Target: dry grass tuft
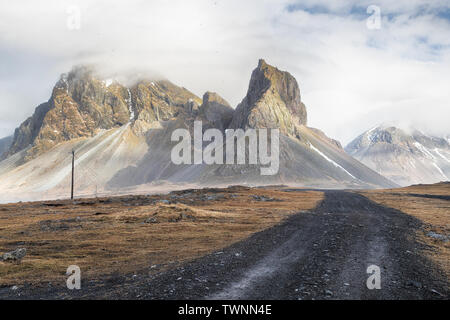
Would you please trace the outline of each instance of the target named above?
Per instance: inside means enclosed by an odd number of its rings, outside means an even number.
[[[384,190],[365,191],[361,193],[373,201],[388,207],[394,208],[415,217],[420,220],[425,224],[425,228],[418,235],[419,239],[431,248],[424,253],[446,273],[447,278],[450,278],[450,202],[446,197],[450,196],[450,183],[440,183],[432,185],[417,185],[404,188]],[[437,240],[429,236],[429,232],[434,232],[448,237],[448,241]]]

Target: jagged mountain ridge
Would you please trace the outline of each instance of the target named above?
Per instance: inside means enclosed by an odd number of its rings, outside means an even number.
[[[258,67],[252,73],[248,90],[245,97],[237,107],[230,125],[231,128],[279,128],[282,133],[287,134],[295,134],[295,125],[307,125],[307,115],[306,108],[301,99],[299,86],[295,78],[287,72],[281,71],[274,67],[269,65],[262,59],[259,59]]]
[[[94,186],[104,192],[117,192],[123,190],[132,190],[150,184],[173,184],[177,186],[184,184],[211,185],[243,183],[256,185],[282,183],[327,187],[366,187],[395,186],[391,182],[347,155],[338,142],[329,138],[320,130],[307,127],[306,107],[301,100],[298,83],[292,75],[267,64],[264,60],[260,60],[252,75],[246,96],[235,110],[216,93],[208,92],[201,99],[186,89],[175,85],[167,80],[140,80],[128,88],[115,81],[96,78],[92,70],[81,68],[63,76],[56,85],[49,101],[37,108],[35,114],[24,122],[16,131],[6,159],[0,163],[1,188],[11,193],[32,193],[38,198],[44,191],[47,195],[66,194],[69,180],[70,162],[67,155],[73,147],[77,153],[76,168],[79,179],[75,182],[78,193],[92,192]],[[203,129],[214,128],[224,131],[228,128],[280,128],[280,171],[274,176],[261,177],[258,165],[176,165],[171,162],[170,153],[175,143],[171,141],[171,133],[178,128],[192,129],[194,120],[203,121]]]
[[[403,186],[422,183],[434,183],[442,181],[448,181],[450,174],[450,144],[448,138],[444,138],[428,135],[418,130],[409,130],[411,133],[396,127],[380,125],[365,132],[348,144],[345,149],[348,153],[379,173],[387,177],[398,184]]]
[[[201,99],[187,90],[179,87],[166,80],[152,81],[142,80],[128,88],[115,81],[103,80],[96,77],[91,67],[82,66],[75,68],[67,74],[63,74],[55,86],[49,101],[38,106],[33,115],[25,121],[16,129],[11,147],[3,157],[7,157],[28,147],[24,161],[29,160],[47,151],[59,143],[82,137],[93,137],[99,130],[116,128],[132,121],[137,132],[147,130],[152,122],[162,120],[167,120],[181,112],[189,112],[201,103]]]

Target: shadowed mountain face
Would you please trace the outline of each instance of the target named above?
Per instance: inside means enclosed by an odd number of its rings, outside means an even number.
[[[3,153],[4,153],[10,148],[13,138],[12,136],[7,136],[9,137],[1,138],[0,141],[0,159]]]
[[[211,128],[216,128],[222,130],[226,129],[233,117],[234,110],[225,100],[216,93],[212,92],[206,92],[203,97],[203,102],[199,109],[198,119],[209,124]]]
[[[415,129],[412,133],[408,133],[396,127],[391,127],[379,126],[364,133],[348,144],[345,150],[351,155],[369,167],[400,185],[404,186],[413,184],[424,183],[433,183],[441,181],[448,181],[450,176],[450,144],[448,139],[430,136]]]
[[[55,86],[49,101],[37,107],[34,115],[22,123],[16,131],[11,145],[0,165],[1,189],[10,194],[39,199],[44,194],[49,197],[66,195],[70,177],[70,150],[76,149],[76,174],[75,187],[79,194],[91,194],[95,192],[130,192],[163,185],[180,187],[184,184],[199,185],[226,185],[240,183],[258,185],[278,183],[337,188],[390,187],[394,184],[346,154],[339,142],[329,138],[320,130],[307,127],[306,106],[301,102],[300,91],[295,77],[260,60],[252,74],[247,94],[235,110],[216,93],[208,92],[201,99],[186,89],[175,85],[166,80],[140,80],[128,87],[114,80],[100,79],[91,68],[79,67],[62,76]],[[223,134],[227,129],[268,128],[280,128],[280,167],[276,175],[262,177],[259,163],[252,165],[225,165],[217,164],[175,165],[171,160],[171,150],[178,142],[171,142],[172,131],[179,128],[186,128],[192,133],[194,121],[202,121],[203,129],[218,128]],[[203,142],[202,149],[207,146],[210,142]]]

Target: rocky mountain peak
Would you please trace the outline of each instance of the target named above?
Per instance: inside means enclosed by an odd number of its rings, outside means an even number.
[[[296,79],[289,73],[278,69],[268,64],[262,59],[260,59],[257,67],[252,73],[251,78],[246,96],[236,109],[231,125],[233,127],[255,127],[278,128],[284,133],[290,135],[294,134],[296,125],[307,125],[307,114],[305,105],[301,101],[300,90]]]
[[[213,103],[217,103],[225,106],[230,107],[229,103],[225,100],[218,94],[216,92],[212,92],[208,91],[203,95],[203,103],[205,106]]]
[[[302,105],[299,86],[295,78],[288,72],[279,71],[281,70],[268,64],[263,59],[259,59],[258,67],[254,73],[254,81],[257,82],[261,79],[267,79],[272,87],[273,87],[286,105],[289,110],[294,116],[299,116],[301,123],[306,125],[306,111]]]
[[[141,80],[130,88],[112,80],[105,80],[97,75],[94,68],[90,66],[77,66],[67,73],[62,74],[53,89],[50,99],[36,108],[34,114],[26,120],[16,129],[12,143],[8,151],[4,153],[3,157],[7,157],[27,148],[24,161],[31,159],[47,151],[61,142],[73,139],[92,136],[102,129],[109,129],[130,123],[136,128],[135,132],[144,132],[150,127],[149,123],[162,120],[167,120],[183,112],[189,114],[201,103],[201,99],[184,88],[179,87],[166,80],[154,81]]]
[[[232,119],[234,110],[229,104],[226,100],[224,100],[221,96],[214,92],[206,92],[203,96],[203,100],[202,104],[199,109],[199,114],[201,118],[209,122],[210,126],[221,130],[225,130]]]
[[[400,185],[407,185],[419,183],[432,183],[442,181],[447,181],[450,174],[450,145],[445,138],[432,136],[411,128],[405,129],[392,126],[380,125],[365,132],[348,144],[345,148],[346,152],[376,171],[392,180]]]
[[[345,150],[351,154],[360,150],[378,145],[394,145],[401,146],[407,149],[416,150],[418,144],[420,144],[430,148],[449,148],[449,143],[445,138],[441,138],[428,135],[416,129],[404,129],[393,126],[380,125],[365,132],[348,144]]]
[[[362,148],[368,147],[377,144],[390,144],[405,143],[412,139],[402,130],[398,128],[391,126],[386,126],[380,125],[369,130],[365,132],[351,143],[347,147],[348,152]]]

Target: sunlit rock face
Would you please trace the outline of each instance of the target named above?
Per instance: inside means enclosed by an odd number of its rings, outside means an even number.
[[[91,137],[99,131],[122,126],[128,123],[135,125],[137,132],[144,132],[152,127],[154,121],[167,120],[182,113],[189,114],[201,104],[201,99],[185,89],[177,86],[166,80],[153,81],[147,80],[140,80],[129,88],[116,81],[104,80],[97,76],[92,68],[84,66],[78,66],[68,73],[62,75],[54,87],[49,101],[38,106],[32,116],[26,120],[16,129],[12,143],[8,151],[4,153],[3,159],[28,147],[24,160],[25,162],[47,151],[61,142],[83,137]]]
[[[279,128],[282,133],[290,135],[294,135],[296,131],[296,125],[307,125],[307,114],[305,105],[301,101],[300,90],[297,81],[290,73],[279,70],[260,59],[257,67],[252,73],[247,95],[237,107],[231,123],[229,127],[236,128]]]

